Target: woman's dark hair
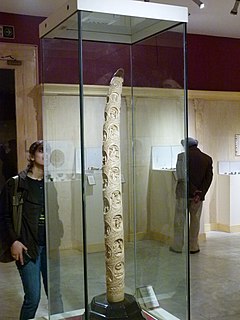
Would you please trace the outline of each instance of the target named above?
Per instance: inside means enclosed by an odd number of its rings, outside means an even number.
[[[30,158],[33,157],[35,155],[36,151],[43,151],[43,140],[38,140],[33,143],[32,144],[29,149],[29,155],[28,159],[27,172],[31,172],[34,164],[34,161]]]

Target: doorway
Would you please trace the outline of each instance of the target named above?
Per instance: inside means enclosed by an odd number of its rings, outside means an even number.
[[[16,122],[16,115],[15,92],[15,73],[13,69],[0,69],[0,190],[1,190],[6,180],[13,176],[17,174],[18,170],[17,163],[17,149]]]
[[[26,166],[28,154],[28,148],[32,142],[42,137],[41,108],[41,103],[38,82],[38,50],[37,46],[31,45],[0,43],[0,70],[6,73],[12,74],[11,78],[14,86],[15,100],[15,119],[17,143],[17,164],[18,171],[23,170]],[[4,84],[6,80],[4,76],[3,80]],[[19,63],[13,63],[17,61]]]

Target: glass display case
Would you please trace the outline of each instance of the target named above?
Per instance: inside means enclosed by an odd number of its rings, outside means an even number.
[[[105,242],[108,234],[105,219],[103,195],[103,127],[106,120],[106,105],[110,82],[119,67],[125,71],[120,103],[119,143],[121,200],[124,236],[124,261],[114,269],[118,277],[124,267],[124,293],[134,299],[142,313],[138,319],[188,319],[189,310],[187,224],[184,235],[185,239],[181,252],[177,253],[169,250],[174,236],[174,219],[176,202],[175,189],[177,180],[176,171],[177,154],[184,151],[180,143],[187,135],[186,61],[185,57],[187,8],[132,0],[78,0],[71,0],[40,24],[41,52],[41,91],[45,161],[45,196],[47,219],[49,294],[49,319],[56,319],[72,317],[88,319],[109,319],[104,315],[92,313],[92,301],[106,292],[106,261],[109,253]],[[186,193],[181,208],[184,217],[186,213]],[[118,316],[116,311],[116,319],[134,319],[130,317]],[[186,176],[186,165],[184,160],[184,171]],[[111,302],[115,306],[119,302]]]

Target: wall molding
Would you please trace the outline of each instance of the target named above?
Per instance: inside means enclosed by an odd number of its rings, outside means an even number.
[[[240,232],[240,225],[229,225],[217,223],[212,223],[210,224],[206,224],[205,227],[206,232],[209,231],[216,231],[225,232],[229,233]]]
[[[134,96],[141,97],[149,97],[154,98],[158,97],[167,98],[184,98],[184,90],[182,89],[156,88],[152,88],[138,87],[133,89]],[[190,90],[188,90],[188,99],[193,99],[216,100],[223,100],[240,101],[240,92],[218,91],[191,90]],[[39,90],[41,94],[46,95],[79,95],[79,85],[75,84],[46,84],[37,85],[37,90]],[[93,85],[84,85],[84,95],[89,96],[106,96],[108,91],[109,86]],[[132,91],[131,87],[123,87],[123,96],[131,96]]]

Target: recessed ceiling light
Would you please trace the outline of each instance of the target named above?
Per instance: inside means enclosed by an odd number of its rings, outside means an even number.
[[[234,6],[231,11],[230,13],[233,15],[237,15],[238,11],[239,3],[240,5],[240,0],[236,0]]]
[[[205,5],[204,4],[202,1],[198,0],[193,0],[193,2],[194,2],[198,5],[200,9],[203,9]]]

